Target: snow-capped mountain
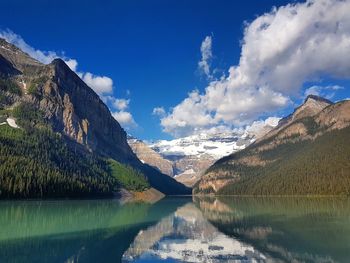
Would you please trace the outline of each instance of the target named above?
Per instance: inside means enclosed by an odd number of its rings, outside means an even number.
[[[204,171],[218,159],[244,148],[255,140],[255,136],[246,132],[233,132],[205,134],[205,133],[167,141],[168,140],[162,140],[148,144],[150,148],[161,155],[166,160],[172,161],[173,165],[173,175],[178,181],[183,183],[188,186],[193,186],[200,178]]]
[[[245,147],[253,142],[258,138],[264,135],[278,125],[280,118],[270,117],[263,121],[256,121],[251,124],[253,125],[248,126],[244,129],[236,129],[224,132],[217,132],[215,133],[211,132],[196,134],[191,136],[170,140],[161,140],[148,143],[152,149],[164,156],[193,156],[202,157],[203,155],[218,159],[245,148]]]
[[[204,134],[205,133],[200,134],[172,140],[168,141],[166,140],[162,140],[148,144],[152,149],[164,156],[196,156],[200,157],[203,155],[208,155],[214,158],[214,159],[218,159],[231,153],[245,148],[249,144],[255,140],[255,136],[246,132],[241,134],[236,132],[225,132],[227,133]]]
[[[240,129],[219,133],[202,133],[172,140],[161,140],[153,142],[144,142],[129,136],[128,141],[135,154],[144,162],[152,166],[157,168],[164,173],[174,177],[178,181],[183,183],[188,186],[193,186],[200,178],[207,168],[211,166],[215,161],[223,157],[243,149],[260,137],[265,134],[278,124],[278,118],[270,118],[265,121],[256,122],[244,129]]]

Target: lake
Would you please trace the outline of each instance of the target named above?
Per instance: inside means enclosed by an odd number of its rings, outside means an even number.
[[[0,262],[155,262],[350,262],[350,200],[339,198],[256,198],[249,197],[233,198],[184,198],[166,198],[154,204],[137,203],[121,204],[116,200],[70,200],[48,201],[0,201]]]

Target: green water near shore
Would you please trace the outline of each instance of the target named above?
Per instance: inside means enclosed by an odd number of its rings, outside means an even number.
[[[278,198],[229,197],[225,198],[166,198],[154,204],[138,203],[121,205],[115,200],[69,200],[47,201],[0,201],[0,262],[209,262],[254,262],[316,262],[350,262],[350,200],[343,198]]]

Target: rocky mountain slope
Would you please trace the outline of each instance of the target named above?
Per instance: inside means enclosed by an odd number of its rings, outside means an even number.
[[[110,155],[119,160],[132,161],[136,159],[126,141],[126,133],[110,114],[109,110],[96,93],[90,88],[60,59],[56,59],[47,65],[42,64],[27,55],[16,47],[8,43],[4,40],[0,40],[0,50],[1,60],[12,67],[11,72],[7,69],[1,71],[3,77],[12,79],[21,88],[22,94],[7,96],[9,100],[6,106],[20,103],[22,101],[33,105],[43,112],[45,117],[54,125],[54,130],[59,132],[67,136],[72,141],[91,151],[97,151],[105,154]]]
[[[302,105],[295,110],[293,114],[281,120],[277,127],[242,151],[236,153],[223,158],[216,162],[201,179],[194,189],[194,193],[241,194],[266,195],[321,194],[336,194],[346,195],[350,194],[350,110],[350,101],[342,101],[334,104],[328,100],[315,96],[308,96]]]
[[[141,140],[139,140],[131,136],[128,136],[128,143],[141,162],[146,163],[155,168],[160,170],[163,173],[172,177],[174,174],[173,166],[172,162],[163,158],[160,154],[156,152],[152,149],[145,143]]]
[[[146,163],[171,177],[173,177],[179,182],[191,187],[198,181],[203,171],[205,171],[210,165],[214,163],[215,159],[209,155],[202,155],[198,156],[192,155],[187,156],[183,155],[163,155],[153,149],[146,143],[140,140],[133,138],[129,138],[128,142],[134,152],[143,163]]]
[[[148,165],[142,164],[133,152],[127,142],[126,133],[119,124],[112,116],[108,108],[94,91],[89,87],[60,59],[56,59],[47,65],[38,62],[16,47],[0,38],[0,106],[2,118],[12,117],[23,124],[19,130],[15,132],[11,131],[12,136],[8,137],[9,131],[2,131],[5,136],[1,140],[7,148],[14,136],[26,136],[31,139],[30,131],[36,131],[39,139],[44,128],[50,130],[50,137],[58,137],[56,143],[68,144],[64,151],[84,157],[105,160],[109,158],[130,166],[148,178],[149,184],[164,193],[168,194],[187,193],[188,189],[171,178],[162,174]],[[60,163],[50,157],[48,161],[52,161],[52,166],[47,167],[48,171],[55,170],[59,173],[63,169]],[[109,173],[110,168],[100,166],[104,174]],[[43,158],[47,159],[45,152],[40,152]],[[83,169],[79,173],[84,180]],[[2,156],[3,161],[7,161],[6,156]],[[8,176],[16,172],[12,171]],[[70,172],[66,171],[66,177]],[[20,130],[23,134],[19,135]]]
[[[164,140],[148,143],[136,139],[131,137],[128,141],[135,154],[146,163],[157,168],[164,173],[174,177],[178,181],[188,186],[192,187],[200,178],[205,171],[217,160],[222,157],[245,148],[247,146],[261,136],[269,131],[274,127],[273,124],[265,124],[256,131],[252,131],[245,130],[220,133],[204,133],[181,138],[168,141]]]
[[[161,140],[150,144],[151,148],[165,158],[173,163],[174,175],[175,179],[184,184],[192,187],[200,178],[207,168],[208,168],[218,159],[233,152],[243,149],[253,141],[254,141],[254,135],[242,132],[233,132],[219,133],[214,133],[210,134],[204,133],[167,141],[168,140]]]

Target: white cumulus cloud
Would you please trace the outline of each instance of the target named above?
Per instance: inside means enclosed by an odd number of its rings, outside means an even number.
[[[122,99],[116,98],[112,96],[105,96],[106,100],[109,101],[113,108],[112,115],[121,125],[121,126],[127,130],[131,130],[138,127],[138,126],[132,115],[129,111],[128,109],[129,107],[130,99]]]
[[[113,91],[113,80],[110,78],[106,76],[101,76],[95,75],[89,72],[84,73],[78,72],[78,74],[85,83],[90,87],[98,94],[102,96],[107,94],[111,94]]]
[[[267,119],[263,120],[259,120],[255,121],[250,125],[248,125],[245,129],[246,132],[256,135],[258,137],[260,137],[268,131],[269,131],[269,128],[277,126],[279,121],[282,118],[276,117],[268,117]]]
[[[350,62],[348,55],[350,48],[350,1],[332,0],[310,0],[303,3],[295,3],[277,8],[273,8],[271,12],[261,15],[245,26],[239,63],[230,67],[228,74],[225,78],[211,81],[203,93],[196,91],[189,93],[188,97],[179,104],[171,109],[169,113],[160,120],[164,131],[176,136],[192,134],[198,130],[210,128],[217,125],[237,126],[248,124],[260,117],[287,106],[295,96],[299,96],[303,83],[310,81],[317,81],[325,77],[339,79],[350,78]],[[203,62],[203,69],[207,68]]]
[[[113,112],[113,117],[122,125],[128,125],[135,124],[134,118],[132,116],[130,112],[124,111]]]
[[[208,79],[212,78],[210,71],[210,66],[212,58],[212,37],[210,36],[206,36],[206,37],[201,44],[200,50],[201,52],[201,59],[198,63],[198,68],[202,74],[203,73]]]
[[[152,114],[157,116],[164,117],[166,115],[166,111],[165,111],[164,107],[157,107],[153,109]]]
[[[116,99],[114,103],[115,107],[119,110],[124,110],[128,108],[130,101],[129,99]]]
[[[77,60],[73,59],[68,59],[66,60],[65,61],[65,62],[69,67],[71,70],[76,72],[78,64]]]
[[[122,126],[128,130],[132,128],[138,127],[131,113],[126,111],[116,111],[118,112],[113,112],[112,115],[121,125]]]

